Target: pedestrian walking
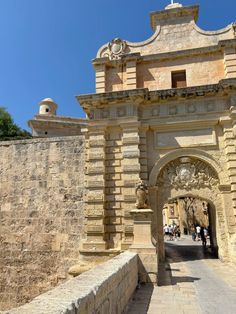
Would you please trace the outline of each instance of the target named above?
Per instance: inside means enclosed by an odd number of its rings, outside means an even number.
[[[191,230],[192,240],[195,241],[196,241],[196,233],[194,225],[192,225]]]
[[[169,225],[169,240],[172,241],[173,241],[174,232],[174,228],[173,225]]]
[[[201,237],[201,232],[200,234],[201,230],[201,228],[198,224],[196,227],[196,232],[198,241],[200,241]]]
[[[204,229],[206,228],[202,227],[200,229],[200,235],[203,247],[206,248],[207,240],[207,238],[206,238]]]
[[[169,235],[169,227],[166,223],[163,228],[164,234],[164,238],[166,239]]]

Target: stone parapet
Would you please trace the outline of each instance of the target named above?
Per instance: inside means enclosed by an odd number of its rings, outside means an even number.
[[[110,314],[116,313],[118,314],[122,314],[133,294],[138,282],[138,255],[132,252],[125,252],[104,263],[99,265],[77,277],[74,278],[46,293],[39,296],[29,303],[21,307],[4,312],[4,314],[55,314],[62,313],[67,314],[82,313],[87,314],[91,313]]]
[[[77,118],[66,117],[60,116],[49,115],[37,114],[34,119],[28,121],[28,126],[32,129],[32,133],[33,137],[58,137],[68,136],[75,135],[73,136],[80,135],[81,135],[81,129],[87,125],[87,119]]]

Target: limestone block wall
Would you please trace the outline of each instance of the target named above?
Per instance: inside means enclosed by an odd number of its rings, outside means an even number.
[[[72,279],[50,291],[36,298],[28,304],[18,308],[5,312],[5,314],[19,314],[23,313],[40,314],[51,313],[49,314],[64,313],[68,314],[81,313],[119,314],[123,313],[125,308],[133,294],[138,282],[138,257],[136,253],[126,252],[117,256],[103,264],[101,264],[77,277]]]
[[[66,279],[68,268],[78,261],[80,240],[83,234],[84,216],[83,204],[84,186],[84,139],[80,136],[72,137],[39,139],[5,142],[0,142],[0,271],[0,309],[6,309],[23,304]]]
[[[230,78],[235,76],[234,68],[235,68],[234,54],[225,54],[225,56],[221,50],[216,50],[210,54],[202,53],[190,55],[187,54],[182,56],[177,55],[173,56],[171,60],[168,55],[157,58],[154,57],[150,60],[133,61],[121,60],[120,59],[119,64],[113,64],[109,66],[104,65],[103,79],[104,81],[102,87],[97,88],[97,92],[108,92],[139,88],[148,88],[149,90],[166,89],[172,88],[171,72],[186,71],[186,83],[188,87],[210,84],[215,84],[226,77]],[[96,84],[100,87],[100,82]]]
[[[112,67],[108,67],[106,71],[106,91],[117,91],[127,89],[125,88],[126,80],[126,75],[127,77],[126,71],[126,67],[123,65],[119,65],[121,66]]]
[[[137,88],[147,88],[150,90],[164,89],[168,89],[172,88],[171,75],[172,72],[186,70],[186,83],[188,87],[201,85],[212,84],[218,83],[220,80],[225,78],[225,72],[224,67],[223,56],[220,52],[209,55],[205,55],[181,58],[169,60],[155,61],[147,63],[141,63],[137,65]]]

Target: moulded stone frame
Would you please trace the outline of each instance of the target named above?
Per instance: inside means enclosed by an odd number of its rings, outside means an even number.
[[[223,260],[229,260],[229,244],[227,220],[225,208],[226,208],[225,204],[232,202],[230,194],[230,187],[223,174],[223,169],[213,157],[204,151],[192,148],[182,148],[168,153],[158,160],[152,169],[149,178],[149,191],[151,207],[154,213],[153,217],[152,232],[153,237],[157,240],[159,260],[164,260],[165,256],[164,252],[163,223],[162,211],[165,201],[170,198],[172,199],[189,195],[202,198],[211,203],[215,207],[216,225],[216,239],[219,246],[219,257]],[[215,170],[218,176],[219,184],[210,190],[206,188],[194,189],[187,191],[183,189],[176,190],[172,187],[165,189],[157,186],[157,180],[163,168],[173,161],[181,157],[192,157],[201,160]],[[221,189],[220,186],[225,186],[229,187],[228,189]]]

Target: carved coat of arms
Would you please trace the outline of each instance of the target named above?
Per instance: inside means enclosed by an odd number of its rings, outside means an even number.
[[[212,169],[201,161],[193,161],[189,158],[183,158],[176,162],[169,165],[163,170],[163,173],[160,179],[160,183],[173,186],[176,189],[184,189],[189,190],[193,188],[210,187],[217,184],[218,180],[216,175],[214,174]]]
[[[124,53],[126,46],[126,42],[119,38],[114,38],[108,45],[109,50],[110,54],[110,58],[112,59],[116,59],[120,57],[119,56],[123,53]]]

